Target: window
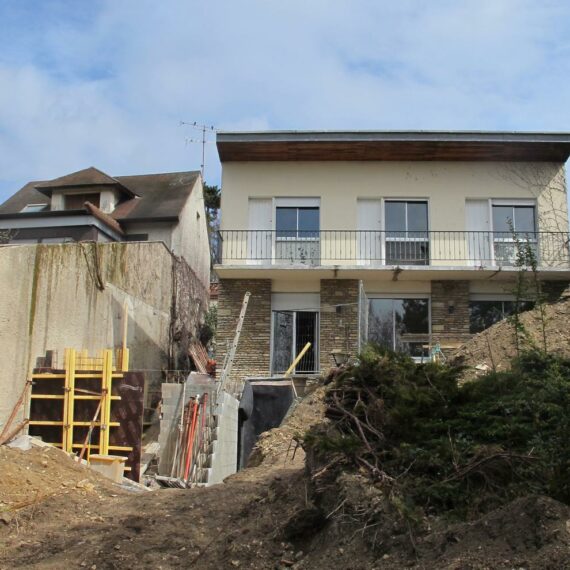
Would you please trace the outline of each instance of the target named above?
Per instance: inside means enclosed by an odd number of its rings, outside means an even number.
[[[27,204],[21,211],[21,213],[35,213],[43,211],[47,209],[47,204]]]
[[[294,369],[296,373],[315,373],[318,369],[317,355],[318,323],[318,311],[273,311],[273,349],[272,368],[273,374],[284,373],[290,366],[295,358],[309,341],[312,345]]]
[[[391,200],[385,202],[386,246],[386,264],[426,265],[429,263],[429,245],[427,201],[399,201]]]
[[[85,202],[89,201],[98,208],[100,204],[100,193],[85,193],[83,194],[73,194],[65,195],[65,210],[74,210],[83,209]]]
[[[276,206],[276,235],[275,254],[276,260],[301,263],[318,264],[320,260],[319,230],[320,226],[318,207],[302,207],[288,206],[284,207]]]
[[[481,332],[503,319],[515,313],[515,302],[508,300],[474,300],[469,302],[470,328],[470,333],[474,334]],[[527,301],[521,301],[518,312],[522,312],[533,308],[534,303]]]
[[[515,264],[517,256],[517,250],[516,239],[520,242],[528,244],[533,252],[537,254],[537,241],[535,211],[534,205],[514,205],[492,204],[493,237],[495,260],[499,263]]]
[[[297,240],[300,239],[314,239],[319,237],[319,207],[276,207],[276,230],[277,238],[284,239],[289,238]]]
[[[420,358],[428,356],[428,350],[430,327],[429,302],[428,298],[402,298],[398,299],[386,298],[378,298],[369,300],[368,323],[368,341],[376,343],[391,350],[408,353],[411,357]]]
[[[530,205],[493,205],[493,228],[495,232],[508,233],[511,237],[513,232],[523,234],[531,234],[535,232],[535,207]]]

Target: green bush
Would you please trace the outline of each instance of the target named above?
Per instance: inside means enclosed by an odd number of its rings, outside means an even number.
[[[323,465],[334,455],[347,467],[366,472],[372,480],[412,508],[421,508],[426,512],[446,512],[463,516],[487,510],[515,497],[531,493],[542,493],[570,504],[570,360],[538,353],[526,353],[514,362],[510,372],[491,373],[476,381],[459,385],[460,368],[432,363],[416,364],[409,357],[369,346],[361,354],[357,364],[347,369],[330,385],[326,395],[327,415],[331,422],[327,427],[316,427],[307,434],[304,444]]]

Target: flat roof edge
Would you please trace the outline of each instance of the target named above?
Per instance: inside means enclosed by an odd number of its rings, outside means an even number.
[[[510,131],[430,131],[426,130],[410,131],[403,130],[383,131],[368,130],[358,131],[341,131],[337,130],[313,131],[279,130],[275,131],[218,131],[216,139],[218,143],[233,142],[349,142],[397,142],[401,141],[426,142],[488,142],[563,143],[570,144],[570,132]]]

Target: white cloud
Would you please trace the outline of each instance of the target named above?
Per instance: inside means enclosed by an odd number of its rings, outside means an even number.
[[[570,121],[566,109],[570,94],[569,39],[570,8],[563,2],[536,3],[529,0],[404,1],[342,0],[221,0],[206,3],[195,1],[108,0],[93,4],[87,16],[77,2],[60,0],[55,14],[22,10],[10,20],[0,6],[0,21],[12,21],[11,32],[0,36],[0,199],[29,179],[54,177],[93,164],[114,175],[199,168],[201,146],[184,142],[200,134],[178,124],[180,120],[204,122],[224,129],[311,128],[401,128],[570,130]],[[207,145],[207,179],[217,182],[220,177],[214,144]]]

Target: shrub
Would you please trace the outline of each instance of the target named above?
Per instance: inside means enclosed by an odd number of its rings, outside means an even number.
[[[303,443],[311,455],[320,466],[331,462],[366,473],[372,481],[411,508],[421,508],[425,512],[465,515],[487,510],[515,497],[531,493],[545,494],[570,503],[570,360],[535,352],[522,354],[509,372],[494,372],[476,381],[460,386],[457,381],[462,368],[432,363],[416,364],[409,357],[369,346],[362,353],[356,363],[337,377],[326,392],[327,416],[332,422],[309,431]]]

